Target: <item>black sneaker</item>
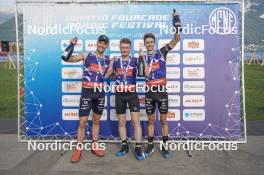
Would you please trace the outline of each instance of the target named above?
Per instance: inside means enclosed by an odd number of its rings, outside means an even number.
[[[128,144],[122,144],[121,150],[116,153],[116,156],[119,157],[123,156],[129,152],[129,149]]]
[[[136,146],[135,149],[135,156],[137,160],[144,160],[145,158],[144,154],[142,153],[141,146],[140,147]]]
[[[154,151],[154,144],[152,143],[148,143],[148,145],[146,151],[144,155],[146,156],[144,157],[149,157]]]

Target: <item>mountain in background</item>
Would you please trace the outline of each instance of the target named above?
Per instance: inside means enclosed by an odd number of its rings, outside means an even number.
[[[0,24],[1,24],[15,16],[14,14],[15,12],[15,8],[13,7],[0,7]]]
[[[264,9],[264,0],[245,0],[245,45],[246,50],[264,50]],[[10,27],[10,32],[13,32],[15,28],[15,23],[14,25],[15,20],[13,19],[14,17],[15,8],[11,7],[0,7],[0,32],[3,32],[3,28],[4,26],[6,32],[7,25],[8,26],[13,26],[9,24],[13,24],[14,28]],[[241,0],[237,0],[235,1],[240,1],[241,3]],[[15,36],[15,31],[14,34]]]

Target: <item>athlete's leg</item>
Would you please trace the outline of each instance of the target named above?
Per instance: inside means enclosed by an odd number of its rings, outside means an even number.
[[[140,143],[141,142],[142,132],[140,121],[139,116],[139,112],[131,112],[130,115],[131,113],[132,124],[133,122],[134,131],[135,139],[136,143]]]
[[[155,114],[156,106],[155,94],[151,92],[147,92],[146,95],[145,102],[146,112],[148,116],[148,129],[147,127],[148,133],[148,144],[147,148],[145,152],[145,156],[147,157],[151,155],[154,151],[154,146],[153,142],[154,132]]]
[[[126,114],[118,114],[118,116],[117,114],[118,120],[119,124],[118,122],[119,134],[121,140],[123,140],[121,141],[126,140]]]
[[[75,163],[79,161],[81,156],[81,151],[82,145],[85,135],[85,131],[88,118],[91,108],[91,97],[87,89],[83,88],[80,100],[79,113],[79,125],[77,131],[77,146],[75,150],[74,150],[72,154],[71,161],[73,163]]]
[[[100,121],[101,115],[99,115],[95,113],[93,113],[92,120],[93,121],[92,128],[92,140],[94,141],[98,141],[100,126]]]
[[[154,130],[155,116],[153,113],[152,115],[148,115],[148,137],[153,137],[154,135]]]
[[[162,135],[164,136],[168,136],[168,125],[167,118],[167,114],[160,114],[160,121],[162,128]]]
[[[92,128],[92,147],[91,151],[97,156],[100,157],[104,156],[104,152],[99,147],[98,141],[99,137],[100,121],[100,119],[104,109],[105,98],[105,94],[103,93],[96,93],[97,97],[96,95],[92,100],[92,106],[93,114],[92,119],[93,123]]]
[[[83,143],[83,140],[85,136],[85,128],[86,130],[88,116],[81,116],[79,119],[79,124],[77,132],[77,146],[78,146]]]
[[[126,112],[127,102],[124,97],[126,97],[121,93],[116,93],[115,102],[116,100],[116,112],[118,119],[119,124],[118,128],[119,130],[119,134],[122,144],[121,143],[121,148],[116,154],[116,156],[121,157],[119,156],[123,156],[130,151],[129,150],[129,149],[126,138]]]
[[[160,120],[162,127],[163,143],[166,144],[167,144],[168,140],[168,130],[169,132],[167,119],[168,107],[168,96],[167,92],[160,92],[159,95],[158,106],[160,114]],[[171,156],[168,149],[166,149],[163,145],[161,152],[164,158],[170,158]]]

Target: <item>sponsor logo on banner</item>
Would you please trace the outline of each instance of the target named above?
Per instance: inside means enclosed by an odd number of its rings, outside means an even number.
[[[86,40],[85,46],[85,50],[88,51],[96,51],[97,47],[97,40]]]
[[[221,7],[214,10],[210,13],[209,20],[209,24],[211,29],[218,34],[222,35],[231,34],[236,34],[237,32],[237,21],[236,16],[232,10],[228,8],[224,7]]]
[[[65,93],[81,93],[82,83],[83,82],[75,82],[63,81],[62,84],[62,92]]]
[[[200,51],[204,50],[204,40],[202,39],[184,39],[183,42],[183,50],[188,51]]]
[[[79,109],[63,109],[62,112],[62,119],[65,120],[79,120]]]
[[[82,74],[83,74],[82,68],[78,67],[63,67],[62,70],[62,78],[65,79],[80,79],[82,78]]]
[[[82,51],[83,49],[83,41],[82,40],[78,40],[77,43],[74,48],[74,51]],[[61,50],[63,51],[69,46],[70,42],[70,40],[62,40],[61,43]]]
[[[120,51],[120,47],[119,49],[120,45],[120,41],[118,40],[110,40],[110,50],[113,51]]]
[[[183,78],[190,79],[203,79],[205,76],[204,68],[202,67],[184,67],[183,70]]]
[[[205,106],[205,96],[203,95],[184,95],[183,98],[183,106],[188,107],[201,107]]]
[[[79,107],[80,99],[80,95],[63,95],[62,98],[62,106],[67,107]]]
[[[167,75],[167,79],[179,79],[180,77],[180,68],[178,67],[167,67],[166,70]]]
[[[179,93],[180,91],[180,82],[178,81],[168,81],[166,86],[168,91],[168,92],[173,93]]]
[[[205,111],[202,109],[184,109],[183,112],[183,120],[186,121],[204,121],[205,119]]]
[[[79,120],[79,109],[63,109],[62,112],[62,119],[65,120]],[[100,119],[102,121],[108,120],[107,119],[107,114],[106,110],[104,110]],[[92,119],[92,112],[91,112],[88,118],[89,121],[93,120]]]
[[[167,44],[172,40],[170,39],[160,39],[158,42],[158,48],[161,48]],[[180,42],[178,42],[176,46],[171,50],[173,51],[179,51],[180,49]]]
[[[168,112],[167,117],[167,121],[179,121],[180,119],[180,110],[176,109],[169,109]],[[160,116],[159,117],[160,119]]]
[[[180,63],[180,54],[176,53],[169,53],[167,54],[166,63],[168,65],[179,65]]]
[[[144,44],[144,40],[140,39],[135,39],[134,42],[134,49],[135,51],[139,51],[140,47],[142,50],[146,50]]]
[[[203,65],[204,63],[204,54],[202,53],[184,53],[183,56],[183,64],[188,65]]]
[[[188,93],[203,93],[205,90],[205,85],[204,81],[184,81],[183,84],[183,92]]]
[[[110,120],[113,121],[118,121],[118,119],[116,113],[116,109],[110,109]],[[126,120],[129,121],[131,120],[130,112],[129,109],[126,109]]]
[[[169,108],[174,107],[179,107],[180,105],[180,96],[178,95],[170,95],[169,94],[168,99]]]
[[[145,96],[143,95],[138,95],[139,99],[140,107],[145,107]]]

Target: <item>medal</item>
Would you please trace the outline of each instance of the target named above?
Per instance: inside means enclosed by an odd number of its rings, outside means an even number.
[[[123,84],[127,84],[127,74],[129,66],[130,66],[131,59],[129,56],[129,60],[127,65],[125,69],[125,73],[123,73],[124,68],[123,67],[123,61],[121,56],[120,58],[120,64],[121,70],[123,74]]]

